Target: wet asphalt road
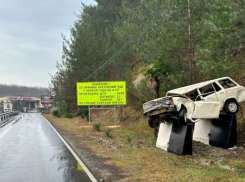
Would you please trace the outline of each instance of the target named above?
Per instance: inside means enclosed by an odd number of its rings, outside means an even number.
[[[54,131],[43,117],[43,116],[37,113],[26,113],[28,114],[18,115],[15,120],[0,128],[0,182],[60,182],[64,181],[71,182],[80,182],[78,181],[86,182],[91,181],[73,156]]]

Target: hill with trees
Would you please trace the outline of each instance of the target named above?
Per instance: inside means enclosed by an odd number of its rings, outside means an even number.
[[[83,4],[75,22],[70,30],[70,38],[63,36],[63,51],[62,60],[57,63],[57,73],[51,76],[51,81],[53,89],[57,92],[56,101],[68,108],[67,112],[76,112],[77,108],[76,103],[76,82],[91,81],[107,81],[126,80],[127,84],[128,104],[137,109],[142,107],[142,103],[156,97],[164,96],[167,90],[199,82],[224,76],[229,76],[235,79],[239,83],[244,85],[245,51],[245,21],[244,17],[245,13],[245,4],[244,0],[216,0],[210,1],[198,0],[190,1],[166,0],[143,1],[137,0],[96,0],[97,5],[87,6]],[[137,78],[137,84],[133,81]],[[140,77],[144,79],[138,79]]]
[[[28,96],[41,98],[41,95],[45,95],[49,94],[49,90],[48,88],[40,87],[30,87],[18,85],[10,84],[9,85],[5,84],[0,84],[0,97],[11,96]]]

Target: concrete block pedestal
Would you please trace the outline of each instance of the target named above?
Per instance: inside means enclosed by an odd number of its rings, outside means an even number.
[[[207,145],[209,145],[217,147],[226,149],[231,148],[237,145],[237,124],[236,115],[231,115],[221,114],[218,119],[207,120],[201,119],[197,122],[195,123],[195,127],[193,135],[193,140],[201,142]]]
[[[160,148],[168,152],[173,153],[179,155],[192,155],[192,139],[208,145],[226,149],[231,148],[237,145],[237,124],[236,115],[229,115],[221,114],[218,119],[200,119],[195,123],[194,132],[192,135],[192,126],[188,124],[184,125],[180,124],[177,122],[171,122],[161,123],[160,126],[157,140],[156,147]]]
[[[182,125],[177,122],[172,122],[174,123],[161,123],[160,125],[159,132],[156,145],[157,147],[162,149],[168,152],[177,154],[178,155],[192,155],[192,127],[189,125]]]

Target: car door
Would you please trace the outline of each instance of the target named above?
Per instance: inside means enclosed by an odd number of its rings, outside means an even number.
[[[220,113],[220,102],[219,102],[217,97],[216,92],[212,84],[209,84],[200,88],[199,87],[199,91],[200,95],[198,96],[200,99],[197,98],[195,102],[195,108],[192,117],[194,119],[207,119],[218,118]]]
[[[215,89],[216,93],[215,93],[217,97],[218,102],[219,100],[220,106],[220,110],[222,110],[224,103],[224,102],[226,98],[225,89],[221,88],[220,84],[219,86],[215,81],[213,84],[213,85]]]

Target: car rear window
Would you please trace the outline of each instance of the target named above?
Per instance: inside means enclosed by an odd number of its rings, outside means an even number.
[[[224,80],[220,80],[219,82],[225,89],[229,88],[234,87],[237,85],[231,81],[232,80],[226,79]]]

